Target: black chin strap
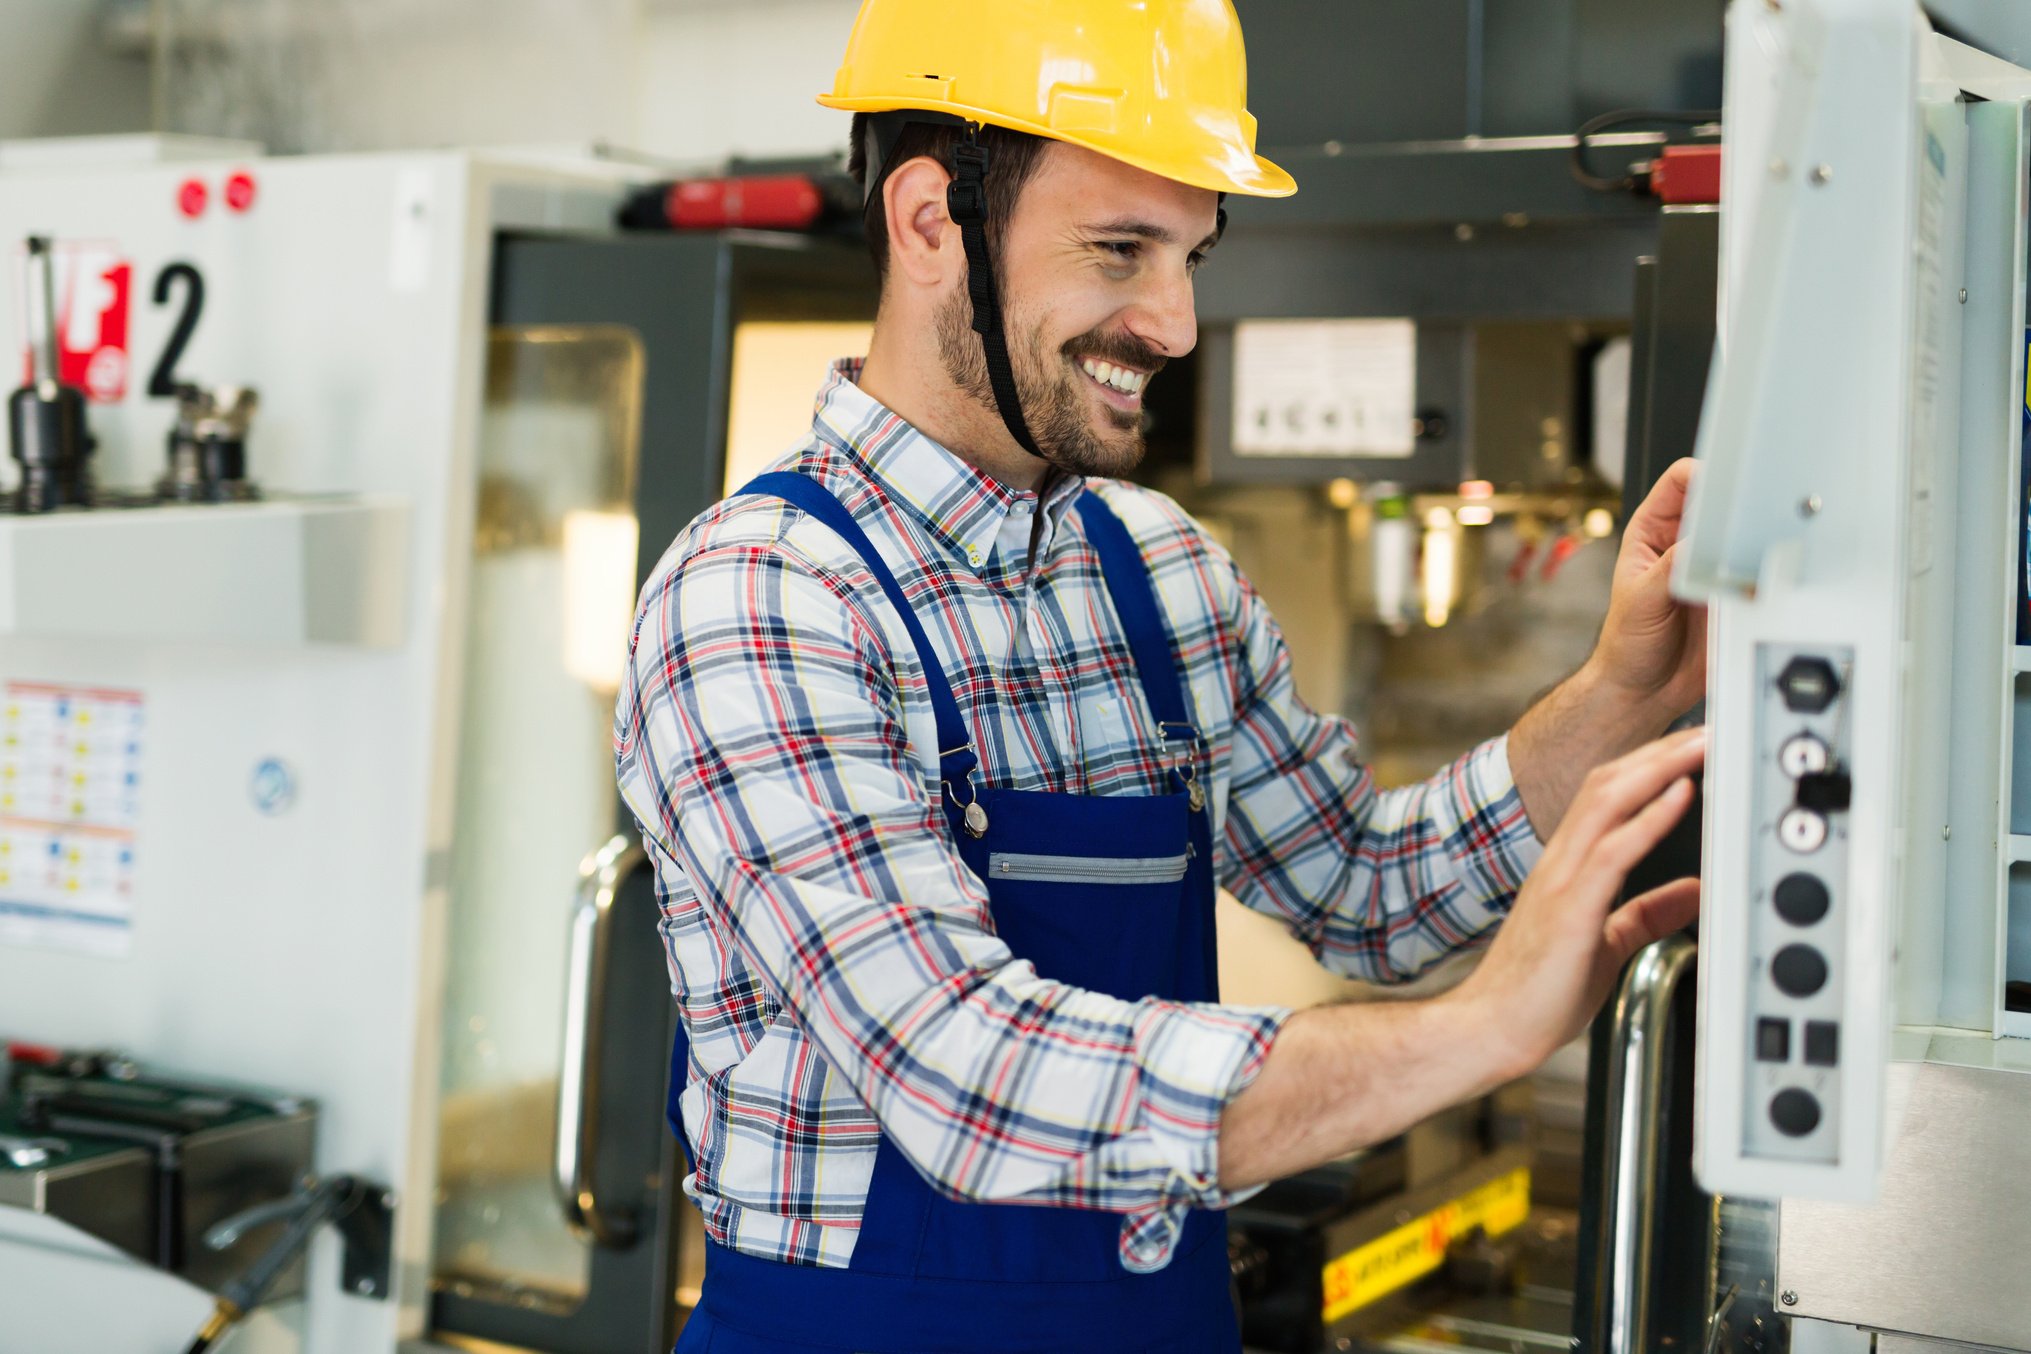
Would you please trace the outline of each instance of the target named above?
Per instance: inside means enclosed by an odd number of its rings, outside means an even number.
[[[948,214],[960,229],[968,264],[968,289],[971,301],[972,328],[980,335],[990,384],[1001,419],[1015,442],[1029,454],[1043,458],[1026,424],[1008,352],[997,287],[986,236],[986,206],[985,183],[990,157],[971,125],[955,151],[954,177],[948,187]]]

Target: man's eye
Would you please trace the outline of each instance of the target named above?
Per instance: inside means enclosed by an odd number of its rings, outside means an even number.
[[[1124,260],[1134,259],[1140,251],[1140,242],[1134,241],[1107,241],[1101,243],[1100,248]]]

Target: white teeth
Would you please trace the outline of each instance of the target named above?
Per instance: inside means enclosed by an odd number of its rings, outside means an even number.
[[[1147,381],[1147,374],[1134,372],[1105,362],[1097,362],[1089,359],[1082,361],[1082,369],[1095,379],[1127,394],[1139,393]]]

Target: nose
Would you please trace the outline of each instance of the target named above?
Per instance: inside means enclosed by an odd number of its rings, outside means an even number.
[[[1183,266],[1164,270],[1161,276],[1150,279],[1144,292],[1126,315],[1126,326],[1131,333],[1170,359],[1180,358],[1195,348],[1197,332],[1195,298],[1191,275]]]

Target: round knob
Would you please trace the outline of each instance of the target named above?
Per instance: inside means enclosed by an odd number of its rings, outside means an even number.
[[[1773,896],[1775,911],[1786,921],[1798,926],[1813,925],[1825,916],[1830,906],[1830,894],[1824,883],[1812,874],[1794,873],[1787,876],[1776,885]]]
[[[1814,994],[1825,985],[1829,969],[1821,953],[1810,945],[1794,944],[1782,948],[1771,961],[1771,975],[1778,988],[1789,996],[1801,998]]]
[[[1779,1092],[1770,1103],[1770,1118],[1779,1131],[1791,1137],[1802,1137],[1812,1132],[1819,1125],[1821,1114],[1819,1103],[1811,1093],[1797,1088],[1790,1088]]]
[[[1824,741],[1809,733],[1802,733],[1789,738],[1779,749],[1778,762],[1785,774],[1793,779],[1825,771],[1828,767],[1831,759],[1830,749]]]
[[[1777,825],[1777,836],[1784,846],[1797,854],[1809,854],[1818,850],[1827,841],[1828,823],[1824,816],[1809,809],[1794,807],[1783,814]]]

